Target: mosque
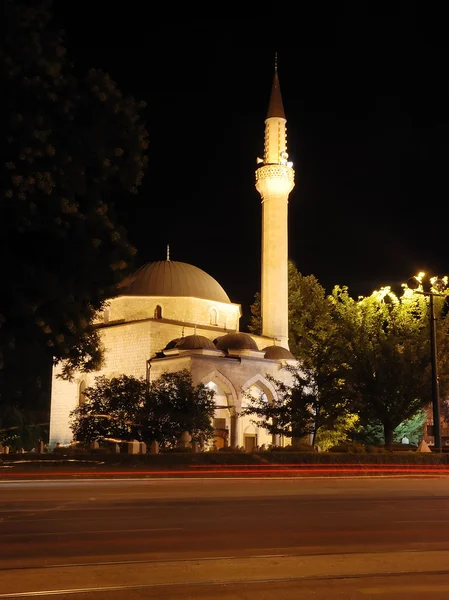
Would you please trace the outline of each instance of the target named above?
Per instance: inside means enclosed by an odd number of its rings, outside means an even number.
[[[57,378],[62,366],[55,365],[52,380],[50,427],[50,446],[69,444],[73,438],[70,426],[70,412],[84,401],[83,392],[99,376],[114,377],[126,374],[152,381],[163,373],[188,369],[195,384],[202,382],[214,390],[216,407],[213,421],[216,447],[240,446],[250,451],[256,446],[267,444],[285,445],[286,440],[272,436],[252,423],[250,417],[239,415],[249,394],[263,395],[269,403],[277,394],[267,375],[286,382],[290,381],[290,372],[284,367],[297,363],[288,346],[288,197],[294,186],[294,170],[287,153],[286,121],[276,67],[265,125],[263,158],[258,158],[254,184],[261,197],[262,209],[261,288],[262,336],[239,332],[241,306],[232,302],[221,285],[204,271],[192,265],[171,260],[168,251],[166,260],[149,263],[140,268],[120,295],[111,299],[97,323],[104,348],[104,360],[100,370],[89,373],[78,373],[71,382]]]

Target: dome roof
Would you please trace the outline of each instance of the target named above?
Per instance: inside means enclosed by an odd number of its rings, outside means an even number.
[[[121,295],[154,296],[169,296],[192,297],[227,303],[231,303],[230,299],[220,284],[204,271],[190,264],[168,260],[149,263],[141,267],[133,276],[130,284],[122,289]]]
[[[172,340],[165,346],[164,350],[170,350],[176,347],[179,341],[180,341],[184,338],[177,338]]]
[[[194,334],[178,339],[175,347],[184,350],[201,349],[216,350],[216,348],[211,340],[204,336]]]
[[[293,354],[287,349],[281,346],[272,345],[262,349],[265,353],[265,358],[272,360],[280,360],[285,359],[296,360]]]
[[[258,347],[256,343],[250,335],[246,333],[240,332],[233,332],[220,337],[216,341],[216,347],[217,349],[225,351],[230,349],[235,350],[243,350],[245,349],[258,351]]]

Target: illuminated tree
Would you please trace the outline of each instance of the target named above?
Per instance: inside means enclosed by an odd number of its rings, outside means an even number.
[[[352,414],[347,414],[336,417],[331,428],[322,428],[318,430],[316,437],[316,443],[322,451],[326,451],[330,448],[343,442],[346,442],[352,439],[352,433],[357,427],[359,419],[358,415]]]
[[[0,402],[29,406],[35,402],[36,384],[25,393],[23,386],[27,376],[36,380],[51,361],[65,360],[64,375],[69,377],[73,369],[92,370],[101,358],[98,334],[93,322],[96,313],[103,308],[106,299],[116,295],[121,283],[130,271],[135,250],[128,242],[125,231],[117,225],[112,204],[114,197],[135,193],[141,182],[146,165],[147,134],[141,118],[142,104],[123,95],[107,74],[97,70],[91,70],[83,77],[77,77],[66,55],[63,34],[53,26],[50,2],[34,2],[3,0],[3,22],[6,33],[0,51],[3,108],[2,113],[3,154],[0,169],[0,241],[3,260],[3,285],[0,300]],[[17,378],[20,367],[26,376]]]
[[[151,383],[141,415],[141,437],[146,442],[158,441],[162,447],[171,447],[176,446],[182,433],[188,431],[192,437],[192,441],[198,442],[202,445],[210,439],[214,432],[212,421],[215,409],[214,391],[202,384],[194,385],[189,371],[184,370],[173,373],[164,373],[157,379]]]
[[[401,423],[410,419],[431,402],[431,364],[429,340],[429,309],[426,297],[414,294],[404,287],[402,296],[398,297],[388,288],[384,288],[368,297],[355,300],[349,296],[347,288],[337,287],[331,293],[334,306],[333,318],[343,342],[341,346],[341,360],[345,365],[345,375],[343,381],[344,392],[351,404],[351,410],[360,416],[361,423],[381,423],[384,431],[385,446],[391,447],[395,430]],[[445,309],[444,298],[438,298],[438,321],[440,388],[442,394],[447,393],[449,372],[448,343],[447,333],[449,322]]]
[[[427,415],[425,410],[420,410],[415,415],[401,423],[394,431],[393,442],[401,442],[404,437],[408,439],[410,444],[418,445],[418,444],[422,439],[424,426],[427,420]]]
[[[107,439],[113,439],[117,441],[128,441],[140,438],[139,418],[147,391],[147,385],[144,379],[123,375],[109,379],[103,376],[96,378],[93,386],[87,388],[83,391],[84,401],[71,414],[72,423],[71,427],[75,440],[85,443]]]
[[[380,425],[386,446],[391,447],[396,429],[404,422],[408,422],[432,401],[431,384],[430,322],[428,297],[414,293],[404,287],[402,295],[398,297],[387,287],[366,298],[352,299],[346,287],[336,286],[328,297],[314,276],[303,276],[289,263],[289,341],[291,349],[304,367],[313,373],[316,392],[314,401],[315,433],[333,430],[349,414],[358,414],[359,420],[354,435],[372,442],[378,438]],[[435,309],[438,319],[437,341],[440,394],[443,399],[449,392],[449,323],[447,298],[436,296]],[[257,296],[252,308],[252,325],[254,333],[260,326],[260,300]]]
[[[211,423],[215,408],[214,391],[202,384],[194,385],[190,373],[186,370],[163,374],[148,386],[146,380],[124,375],[110,379],[103,377],[96,378],[94,385],[85,389],[83,393],[85,401],[72,412],[72,431],[76,440],[85,443],[94,441],[109,440],[125,441],[138,440],[148,443],[156,441],[164,448],[176,446],[183,432],[188,431],[194,440],[204,444],[213,434],[214,430]]]
[[[309,433],[313,434],[313,444],[317,433],[322,428],[333,429],[336,418],[341,418],[346,414],[348,407],[348,399],[343,384],[347,365],[341,359],[342,342],[338,328],[332,318],[333,304],[318,281],[313,275],[305,276],[298,272],[293,262],[289,260],[289,345],[292,352],[300,361],[304,373],[313,373],[313,386],[314,392],[312,404],[313,424]],[[260,303],[260,295],[256,294],[255,301],[251,308],[252,316],[250,329],[255,333],[261,330]],[[301,385],[300,377],[294,380],[295,388]],[[310,385],[304,381],[306,388]],[[262,404],[259,410],[263,410]]]

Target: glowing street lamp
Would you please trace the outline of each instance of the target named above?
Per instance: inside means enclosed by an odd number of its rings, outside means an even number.
[[[430,309],[430,333],[431,355],[432,379],[432,401],[434,429],[434,449],[438,452],[442,452],[441,443],[440,403],[439,396],[439,384],[437,358],[436,321],[434,306],[434,296],[446,296],[440,292],[447,286],[447,279],[431,278],[429,281],[430,285],[428,289],[424,291],[423,280],[425,273],[419,273],[418,277],[411,277],[407,282],[407,287],[415,293],[424,295],[429,297]]]

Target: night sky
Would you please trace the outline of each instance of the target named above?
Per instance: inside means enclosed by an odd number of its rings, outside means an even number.
[[[449,274],[448,234],[449,108],[448,51],[443,16],[414,12],[412,2],[387,14],[347,11],[304,13],[275,15],[267,21],[178,21],[143,18],[138,3],[131,0],[88,15],[75,3],[57,2],[58,17],[66,28],[68,53],[79,69],[94,67],[107,71],[122,91],[148,103],[144,114],[149,134],[149,167],[140,193],[115,207],[138,252],[137,265],[166,258],[166,244],[170,244],[170,258],[197,265],[219,281],[233,301],[241,304],[246,317],[255,293],[260,289],[261,203],[253,182],[257,156],[262,156],[264,127],[274,69],[274,53],[278,52],[279,78],[287,118],[288,150],[296,171],[296,185],[289,199],[289,253],[302,274],[314,274],[329,293],[335,284],[347,285],[352,296],[367,295],[384,284],[396,287],[420,269],[435,275]],[[275,24],[273,36],[266,26]]]

